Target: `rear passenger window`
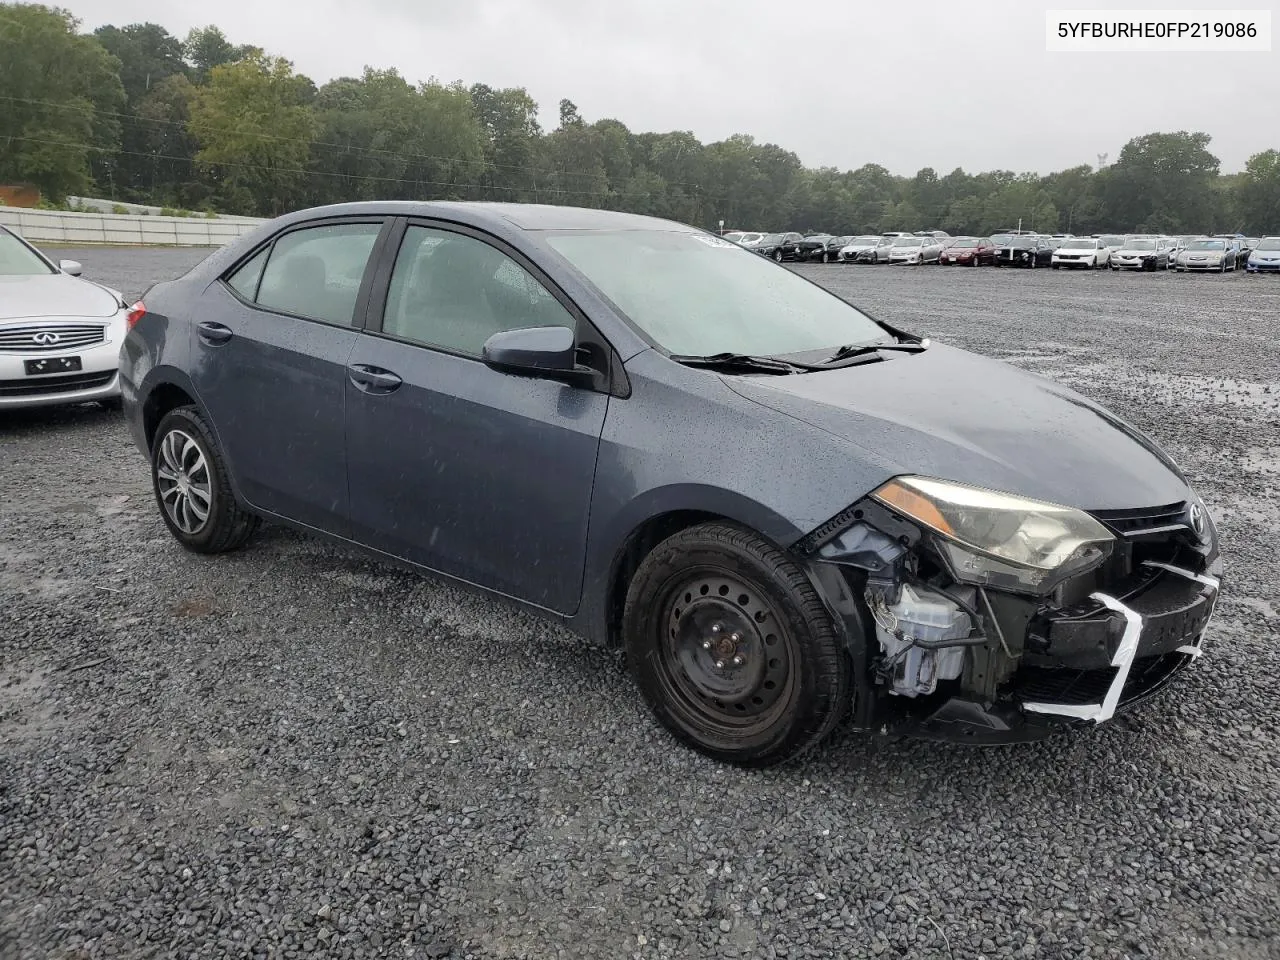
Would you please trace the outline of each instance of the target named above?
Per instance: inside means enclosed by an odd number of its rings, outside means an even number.
[[[245,299],[252,301],[256,298],[259,282],[270,250],[268,246],[238,268],[227,280],[228,284]]]
[[[382,225],[375,223],[333,224],[297,230],[280,237],[274,244],[259,283],[255,300],[260,306],[316,320],[344,326],[353,326],[355,306],[366,266]]]

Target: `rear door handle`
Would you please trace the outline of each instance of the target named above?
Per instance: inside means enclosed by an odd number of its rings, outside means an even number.
[[[358,389],[371,394],[385,394],[393,392],[403,383],[402,378],[392,372],[379,367],[363,364],[350,364],[348,368],[349,379]]]
[[[210,345],[219,345],[224,344],[231,340],[234,334],[230,328],[220,323],[209,321],[198,322],[197,329],[198,335],[203,342]]]

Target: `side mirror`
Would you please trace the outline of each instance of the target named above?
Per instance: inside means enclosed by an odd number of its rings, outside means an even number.
[[[494,334],[483,344],[482,357],[484,363],[495,370],[562,381],[577,386],[589,387],[595,384],[599,375],[597,371],[576,363],[577,346],[575,333],[571,328],[556,326],[523,328]]]
[[[77,261],[64,259],[59,261],[58,265],[61,272],[73,276],[80,276],[82,273],[82,264]]]

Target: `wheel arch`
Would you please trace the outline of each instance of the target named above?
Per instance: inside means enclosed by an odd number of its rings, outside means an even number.
[[[589,578],[577,626],[591,639],[611,647],[620,645],[621,614],[632,577],[642,561],[660,542],[684,529],[703,523],[719,521],[740,526],[786,550],[805,532],[771,509],[746,497],[711,487],[681,485],[655,490],[634,501],[615,518],[593,552],[595,559],[591,566],[597,573]]]

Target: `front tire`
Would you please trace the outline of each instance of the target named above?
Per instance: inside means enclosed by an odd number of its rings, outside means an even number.
[[[689,528],[663,541],[641,562],[628,591],[622,623],[628,662],[640,690],[659,721],[681,742],[717,760],[750,767],[766,767],[795,758],[821,742],[840,721],[851,698],[851,665],[829,614],[806,576],[782,551],[748,530],[717,521]]]
[[[782,253],[780,250],[775,252],[772,256],[774,261],[777,263],[782,263],[784,258]]]
[[[154,494],[163,520],[172,535],[186,549],[199,553],[212,554],[230,551],[241,547],[259,526],[258,518],[241,507],[234,497],[226,464],[206,421],[195,406],[184,406],[169,412],[158,425],[152,447],[152,477]]]

